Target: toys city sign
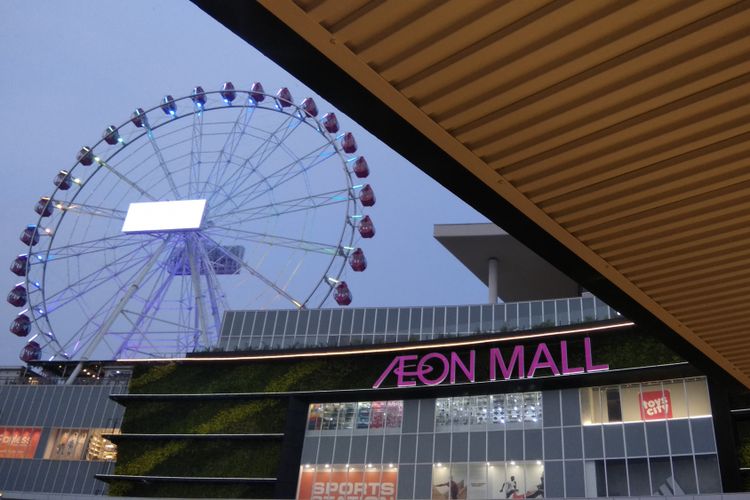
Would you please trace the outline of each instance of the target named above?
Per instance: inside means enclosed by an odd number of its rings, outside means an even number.
[[[559,376],[609,370],[609,364],[595,364],[592,358],[592,354],[590,338],[586,337],[583,342],[583,366],[570,366],[568,345],[567,341],[560,341],[559,345],[551,346],[544,342],[537,344],[530,362],[526,364],[526,351],[523,345],[516,345],[511,349],[490,348],[488,352],[489,360],[489,381],[516,379],[533,379],[541,370],[547,375]],[[374,384],[372,388],[379,388],[390,375],[394,375],[397,387],[406,387],[420,385],[438,385],[447,381],[451,384],[464,380],[472,383],[477,381],[476,359],[478,355],[474,349],[460,354],[455,352],[446,353],[432,352],[423,355],[409,354],[396,356]]]

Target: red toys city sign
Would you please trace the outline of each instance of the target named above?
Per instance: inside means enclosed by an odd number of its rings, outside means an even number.
[[[490,348],[488,352],[489,360],[489,381],[516,379],[532,379],[542,370],[547,374],[559,376],[609,370],[609,364],[595,364],[592,355],[590,338],[586,337],[583,341],[583,366],[570,366],[567,341],[560,341],[558,346],[551,348],[544,341],[536,345],[530,363],[525,363],[525,345],[516,345],[504,352],[499,348]],[[474,349],[463,353],[451,352],[447,354],[439,352],[430,352],[424,355],[410,354],[396,356],[374,384],[372,388],[379,388],[390,375],[395,375],[397,387],[406,387],[420,385],[439,385],[447,380],[449,384],[454,384],[461,379],[472,383],[477,381],[476,359],[478,355]]]

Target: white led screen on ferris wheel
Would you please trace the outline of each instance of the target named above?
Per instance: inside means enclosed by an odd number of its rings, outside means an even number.
[[[122,228],[122,233],[138,233],[196,230],[200,228],[203,220],[206,206],[206,200],[176,200],[173,201],[130,203]]]

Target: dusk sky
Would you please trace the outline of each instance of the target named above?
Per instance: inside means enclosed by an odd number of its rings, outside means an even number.
[[[33,207],[40,196],[48,195],[53,187],[52,180],[58,170],[71,167],[81,146],[97,142],[105,126],[126,121],[135,108],[156,106],[163,95],[187,96],[195,85],[218,91],[223,81],[231,80],[237,88],[248,88],[253,81],[261,81],[268,92],[287,86],[297,102],[308,96],[314,97],[322,113],[335,110],[329,104],[188,1],[47,1],[5,0],[0,11],[0,95],[3,101],[0,129],[0,147],[4,152],[1,170],[5,175],[2,190],[3,216],[0,227],[6,294],[19,279],[6,269],[16,255],[25,251],[18,237],[25,225],[37,222]],[[365,245],[369,268],[357,278],[353,306],[394,306],[484,303],[487,289],[431,236],[434,223],[483,222],[487,220],[341,113],[337,113],[343,129],[352,131],[371,168],[370,181],[377,195],[377,203],[370,211],[377,228],[377,236]],[[0,366],[18,365],[18,354],[25,341],[14,336],[4,327],[0,338]],[[1,325],[8,325],[18,311],[3,300]]]

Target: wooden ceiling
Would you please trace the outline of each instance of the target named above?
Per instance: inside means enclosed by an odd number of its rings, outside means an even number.
[[[616,1],[466,0],[259,0],[263,7],[303,40],[374,97],[376,101],[432,143],[453,162],[485,186],[622,293],[750,388],[750,351],[747,347],[750,288],[750,1],[706,0]],[[255,45],[249,10],[238,2],[220,8],[199,0],[198,5]],[[289,69],[304,72],[305,58],[278,53]],[[433,172],[408,153],[408,144],[391,144],[419,166]],[[370,109],[346,109],[356,120],[374,110]],[[440,180],[451,188],[450,174],[439,173]],[[320,92],[337,105],[336,92]],[[489,217],[514,234],[503,222],[489,213]]]

